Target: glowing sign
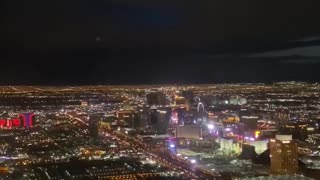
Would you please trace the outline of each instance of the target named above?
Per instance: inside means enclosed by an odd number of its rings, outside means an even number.
[[[0,123],[0,127],[6,126],[6,120],[2,120],[1,118]]]
[[[20,119],[12,119],[12,125],[15,126],[21,126]]]
[[[283,144],[288,144],[292,141],[282,141]]]
[[[33,118],[36,116],[32,113],[24,113],[19,115],[19,118],[11,119],[0,119],[0,127],[5,127],[9,128],[14,127],[22,127],[20,126],[28,127],[32,127],[33,125]]]

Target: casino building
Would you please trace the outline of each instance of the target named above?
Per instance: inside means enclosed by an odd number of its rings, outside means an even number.
[[[22,127],[29,128],[33,126],[35,115],[32,113],[21,113],[17,118],[11,119],[0,119],[0,128],[5,128],[18,127]]]

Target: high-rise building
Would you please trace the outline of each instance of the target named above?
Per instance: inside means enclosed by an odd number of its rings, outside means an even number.
[[[257,125],[259,118],[258,116],[241,116],[240,119],[240,123],[243,123],[244,124],[246,129],[248,130],[252,130],[250,131],[257,129]]]
[[[148,123],[149,127],[154,128],[155,125],[158,124],[159,115],[158,111],[156,107],[151,107],[149,110],[149,114]]]
[[[99,135],[99,124],[102,118],[100,116],[96,115],[90,115],[89,120],[89,130],[90,134],[93,138],[97,138]]]
[[[182,96],[175,96],[174,99],[174,104],[177,105],[186,105],[186,99]]]
[[[185,104],[187,112],[188,111],[190,110],[193,102],[194,95],[192,91],[183,91],[182,94],[185,99]]]
[[[275,175],[291,174],[295,174],[298,173],[298,148],[297,143],[293,140],[291,135],[278,135],[277,134],[276,139],[271,139],[270,142],[270,151],[271,173]]]
[[[165,105],[166,103],[166,95],[164,93],[160,92],[152,92],[148,94],[147,95],[147,103],[150,105]]]
[[[280,124],[284,124],[288,122],[290,118],[290,114],[288,109],[282,108],[278,108],[280,109],[276,109],[275,114],[276,123],[277,122]]]
[[[172,109],[170,121],[170,125],[174,127],[178,125],[184,125],[184,122],[186,114],[186,109],[184,108],[175,108],[173,109]]]
[[[135,121],[135,117],[136,115],[134,110],[121,110],[117,112],[118,124],[119,125],[130,127],[135,127],[134,123]]]

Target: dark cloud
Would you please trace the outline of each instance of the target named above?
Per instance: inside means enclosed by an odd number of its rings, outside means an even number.
[[[41,0],[23,1],[3,0],[6,11],[2,11],[4,26],[0,31],[1,45],[8,55],[1,54],[1,58],[7,63],[3,67],[15,67],[18,62],[27,61],[33,71],[27,79],[37,78],[39,82],[43,82],[47,79],[58,82],[63,80],[88,82],[95,81],[135,82],[139,79],[152,81],[154,79],[184,79],[184,77],[193,77],[184,71],[190,72],[194,71],[201,75],[198,79],[208,80],[216,78],[210,72],[223,76],[224,69],[228,72],[232,63],[237,64],[234,54],[253,53],[299,46],[294,40],[309,37],[319,36],[320,29],[318,7],[312,2],[280,1],[215,1],[211,0],[193,1],[157,1],[137,0],[133,1],[125,0],[102,1],[90,0],[45,1]],[[214,54],[227,53],[233,58],[223,58],[227,63],[223,64],[221,58],[212,58]],[[219,67],[219,73],[207,67]],[[247,79],[252,73],[246,73],[242,79]],[[50,66],[61,70],[57,71],[49,70]],[[84,76],[85,72],[91,76]],[[193,62],[186,64],[187,60]]]
[[[14,45],[29,48],[65,48],[94,47],[95,35],[103,36],[105,47],[145,47],[164,48],[169,47],[182,48],[187,47],[192,48],[197,47],[201,48],[205,47],[220,48],[243,45],[248,46],[252,43],[254,45],[260,41],[284,41],[319,32],[317,8],[311,3],[283,1],[279,2],[261,1],[236,1],[232,2],[220,1],[177,1],[173,2],[125,1],[77,1],[73,0],[67,1],[43,1],[36,0],[22,2],[6,1],[7,14],[6,18],[7,35],[6,39]]]

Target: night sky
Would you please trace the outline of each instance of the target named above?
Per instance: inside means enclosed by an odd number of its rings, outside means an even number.
[[[41,84],[45,85],[88,84],[137,84],[160,83],[202,83],[275,81],[288,80],[303,80],[320,81],[320,76],[320,15],[317,4],[310,2],[298,2],[285,0],[279,1],[251,1],[247,0],[235,1],[220,1],[212,0],[190,1],[181,0],[169,1],[127,0],[81,0],[51,1],[39,0],[25,1],[3,0],[5,11],[1,11],[3,24],[0,33],[2,52],[0,56],[2,64],[0,68],[0,84]]]

